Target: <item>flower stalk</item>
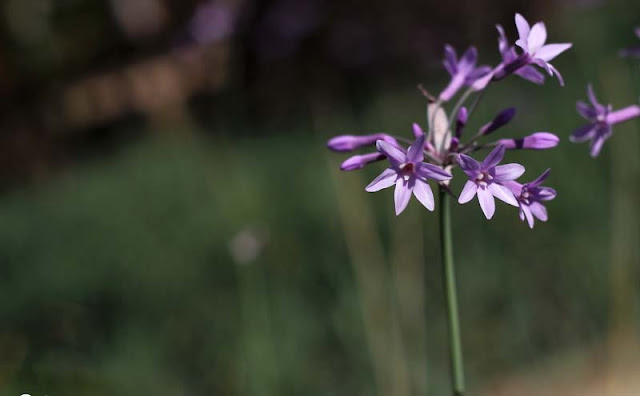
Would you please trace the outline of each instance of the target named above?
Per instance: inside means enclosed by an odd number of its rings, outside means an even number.
[[[376,151],[354,155],[342,163],[341,169],[347,171],[359,169],[386,158],[389,166],[364,189],[370,193],[394,187],[395,214],[399,215],[405,210],[412,196],[429,211],[435,211],[435,197],[430,185],[437,183],[439,188],[441,249],[450,352],[452,390],[454,396],[464,396],[465,388],[464,368],[453,257],[451,217],[451,196],[457,197],[448,187],[455,168],[460,168],[467,180],[457,199],[458,204],[465,204],[477,196],[480,207],[488,220],[494,216],[496,208],[495,198],[517,208],[520,218],[533,227],[535,218],[542,222],[548,219],[546,208],[542,203],[556,198],[555,190],[540,185],[548,175],[548,171],[531,182],[523,184],[515,181],[526,172],[524,166],[516,163],[500,164],[507,150],[543,150],[555,147],[560,141],[556,135],[546,132],[538,132],[522,137],[505,137],[488,143],[485,139],[510,122],[516,113],[515,108],[507,107],[472,134],[464,136],[464,130],[470,128],[468,122],[489,85],[513,74],[540,85],[546,79],[534,66],[556,76],[562,85],[563,81],[559,72],[549,62],[571,47],[571,43],[557,44],[546,44],[547,31],[544,23],[538,22],[532,26],[519,14],[515,14],[515,22],[520,37],[514,45],[509,42],[502,27],[498,26],[498,46],[503,61],[494,67],[477,65],[477,50],[472,46],[459,58],[452,46],[445,46],[444,67],[451,77],[449,84],[439,95],[432,95],[419,86],[422,93],[428,100],[426,115],[426,133],[418,122],[412,125],[413,141],[399,136],[377,133],[362,136],[342,135],[332,138],[327,145],[334,152],[351,152],[375,145]],[[618,122],[640,116],[640,107],[630,107],[614,114],[614,119],[601,117],[585,106],[579,106],[593,123]],[[492,150],[481,163],[468,155],[479,150]],[[576,138],[594,138],[592,124]],[[452,105],[452,111],[448,112],[444,105]]]
[[[459,319],[457,295],[454,263],[453,260],[453,247],[451,227],[451,216],[450,212],[451,200],[445,188],[442,186],[439,187],[440,203],[440,225],[441,249],[443,268],[443,275],[447,309],[450,350],[452,385],[454,396],[463,396],[465,391],[464,367],[463,358]]]

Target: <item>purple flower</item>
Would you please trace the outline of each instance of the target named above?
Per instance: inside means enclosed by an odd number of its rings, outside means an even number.
[[[394,195],[396,216],[400,214],[407,206],[412,194],[430,211],[434,211],[434,196],[427,180],[445,181],[451,179],[452,175],[437,166],[423,162],[424,154],[425,135],[423,134],[412,144],[406,153],[394,146],[382,140],[378,140],[376,144],[379,152],[385,155],[389,160],[391,166],[386,169],[367,186],[365,191],[374,192],[396,185]]]
[[[553,44],[545,44],[547,37],[547,33],[546,28],[543,22],[538,22],[531,27],[521,14],[515,14],[515,21],[519,35],[519,39],[515,42],[525,53],[521,56],[526,60],[526,64],[535,64],[543,68],[552,76],[555,74],[559,81],[562,87],[564,83],[561,75],[555,67],[548,62],[571,47],[571,43]]]
[[[445,54],[444,67],[452,77],[448,86],[442,92],[439,97],[441,101],[449,101],[463,85],[471,85],[477,80],[490,73],[491,68],[487,66],[480,66],[476,68],[477,56],[477,49],[473,46],[467,49],[467,50],[458,61],[456,51],[449,45],[445,45]]]
[[[560,140],[556,135],[546,132],[537,132],[523,138],[505,139],[498,140],[496,144],[502,145],[507,149],[525,149],[542,150],[552,148],[558,145]]]
[[[495,212],[495,204],[494,197],[514,206],[518,206],[518,203],[511,190],[504,186],[505,183],[516,179],[524,173],[525,169],[522,165],[514,163],[502,165],[498,165],[504,156],[505,150],[505,146],[499,145],[489,153],[485,160],[481,164],[468,155],[461,154],[457,158],[458,162],[461,168],[469,178],[464,187],[459,197],[458,202],[462,204],[469,202],[477,194],[481,208],[487,219],[491,219]]]
[[[626,48],[620,51],[620,55],[624,57],[635,57],[640,58],[640,45],[637,45],[632,47]],[[640,38],[640,27],[636,27],[634,31],[637,37]]]
[[[499,42],[499,50],[503,60],[502,64],[505,65],[514,64],[518,57],[514,46],[509,45],[508,39],[502,26],[500,25],[496,25],[499,35],[498,44]],[[525,79],[537,84],[544,84],[545,76],[539,72],[531,65],[524,65],[524,66],[517,68],[513,73]],[[507,75],[505,74],[500,77],[504,77]]]
[[[604,143],[612,134],[612,125],[623,122],[640,116],[640,106],[636,105],[631,105],[614,112],[611,105],[603,105],[598,102],[595,96],[592,86],[588,85],[587,92],[590,104],[581,101],[577,102],[577,112],[591,123],[575,130],[570,137],[570,141],[575,142],[582,142],[587,140],[591,140],[590,153],[591,157],[596,157],[600,152]]]
[[[396,146],[399,146],[395,138],[383,133],[361,136],[347,135],[342,135],[331,138],[327,143],[327,147],[332,150],[338,152],[348,152],[367,146],[375,144],[377,140],[384,140]]]
[[[534,217],[543,222],[547,221],[548,217],[546,208],[541,202],[551,200],[555,198],[557,194],[554,189],[547,187],[540,186],[544,180],[550,175],[550,169],[548,169],[532,182],[523,184],[513,181],[504,184],[510,189],[517,199],[519,206],[519,216],[522,221],[526,220],[531,229],[534,225]]]

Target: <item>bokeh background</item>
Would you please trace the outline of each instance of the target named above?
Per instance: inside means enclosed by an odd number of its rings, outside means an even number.
[[[640,3],[630,0],[496,1],[160,0],[2,0],[0,8],[0,395],[443,395],[449,387],[447,336],[439,254],[437,217],[413,202],[401,217],[394,217],[391,191],[368,195],[363,188],[383,167],[382,163],[348,174],[337,169],[345,156],[326,151],[326,140],[335,134],[381,132],[409,136],[412,121],[424,122],[426,100],[415,87],[420,83],[436,94],[448,81],[441,64],[443,44],[479,46],[481,63],[498,62],[495,25],[500,22],[515,41],[514,12],[548,23],[549,42],[574,42],[574,48],[553,62],[566,78],[564,89],[551,79],[542,87],[512,77],[489,89],[468,127],[479,127],[504,107],[517,106],[518,116],[496,136],[522,136],[539,130],[557,133],[562,145],[544,152],[509,152],[507,159],[525,164],[529,179],[551,166],[549,185],[558,190],[558,198],[548,205],[551,220],[530,230],[511,206],[499,205],[494,220],[486,221],[476,203],[454,207],[453,221],[468,387],[471,395],[640,395],[640,352],[637,322],[640,272],[640,122],[618,126],[599,159],[590,159],[586,145],[568,144],[567,136],[582,123],[575,111],[575,100],[584,98],[587,83],[592,81],[601,99],[618,107],[634,102],[640,93],[640,63],[617,58],[619,48],[639,44],[631,29],[640,24]]]

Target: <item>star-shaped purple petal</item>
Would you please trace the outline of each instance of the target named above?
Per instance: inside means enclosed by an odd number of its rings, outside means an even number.
[[[542,186],[541,185],[550,174],[550,169],[548,169],[532,182],[523,184],[513,181],[506,183],[506,185],[516,197],[518,202],[520,219],[527,222],[530,228],[534,228],[534,218],[544,222],[548,221],[548,216],[546,208],[542,202],[551,200],[555,198],[557,194],[555,190],[551,188]]]
[[[445,45],[445,59],[443,63],[445,68],[452,77],[448,85],[442,92],[439,97],[441,101],[448,101],[457,93],[459,89],[466,85],[471,85],[479,79],[490,73],[491,68],[487,66],[482,66],[476,67],[477,57],[477,49],[473,46],[467,49],[460,59],[458,59],[455,49],[449,45]]]
[[[457,201],[461,204],[467,203],[477,195],[480,206],[487,219],[491,219],[495,212],[495,202],[494,197],[513,206],[518,206],[518,202],[511,190],[505,187],[505,183],[515,180],[523,174],[525,169],[522,165],[513,163],[512,164],[498,165],[502,160],[505,152],[505,147],[500,145],[493,149],[481,164],[471,157],[461,153],[457,158],[460,167],[469,179],[466,183]]]
[[[586,103],[581,101],[577,102],[576,108],[578,113],[590,123],[575,130],[570,137],[570,141],[575,142],[591,141],[590,146],[590,154],[593,158],[598,156],[606,140],[612,136],[613,132],[612,126],[619,123],[635,118],[640,117],[640,106],[636,105],[631,105],[619,110],[614,111],[611,105],[604,105],[598,102],[594,92],[592,86],[588,85],[587,90],[587,94],[590,103]]]
[[[406,153],[394,146],[382,140],[378,140],[376,144],[379,152],[387,157],[391,166],[386,169],[364,189],[369,192],[375,192],[395,185],[394,199],[396,216],[402,213],[407,206],[412,195],[424,206],[430,211],[434,210],[435,202],[432,190],[427,180],[445,181],[451,179],[452,175],[436,165],[424,163],[424,148],[426,136],[423,134],[415,140]]]
[[[529,58],[529,64],[534,64],[546,70],[550,76],[556,75],[562,87],[564,82],[562,77],[558,70],[549,62],[563,52],[572,47],[572,43],[550,44],[546,44],[547,36],[546,25],[542,22],[538,22],[531,27],[524,17],[519,14],[515,14],[515,21],[519,36],[515,44],[523,50],[525,55]]]

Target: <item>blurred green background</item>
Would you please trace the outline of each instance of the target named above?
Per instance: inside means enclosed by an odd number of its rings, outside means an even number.
[[[542,87],[512,77],[489,89],[467,130],[482,126],[502,108],[516,105],[519,115],[499,133],[501,138],[548,130],[560,136],[563,143],[552,151],[507,153],[507,160],[525,164],[529,181],[550,166],[553,174],[546,184],[558,190],[558,198],[548,204],[550,220],[530,230],[511,206],[499,205],[494,219],[486,222],[476,202],[453,208],[454,239],[469,395],[640,395],[640,352],[637,322],[640,257],[640,122],[618,126],[599,159],[589,158],[587,145],[571,145],[566,137],[583,122],[575,112],[575,101],[586,97],[586,84],[592,81],[601,100],[620,107],[636,101],[640,91],[640,63],[617,58],[619,48],[639,44],[631,29],[640,24],[640,3],[632,1],[429,1],[223,0],[3,0],[0,14],[0,395],[443,395],[449,387],[447,336],[439,254],[437,216],[413,202],[401,217],[393,216],[392,191],[368,195],[363,188],[384,166],[379,163],[359,172],[340,172],[337,167],[347,157],[326,151],[326,140],[334,134],[384,132],[410,137],[412,121],[424,122],[426,102],[415,87],[419,82],[436,94],[448,81],[441,64],[443,44],[479,46],[481,63],[498,62],[495,25],[500,22],[515,41],[514,12],[546,22],[551,42],[573,42],[575,47],[553,62],[566,78],[564,89],[551,79]],[[460,176],[452,187],[460,192]]]

